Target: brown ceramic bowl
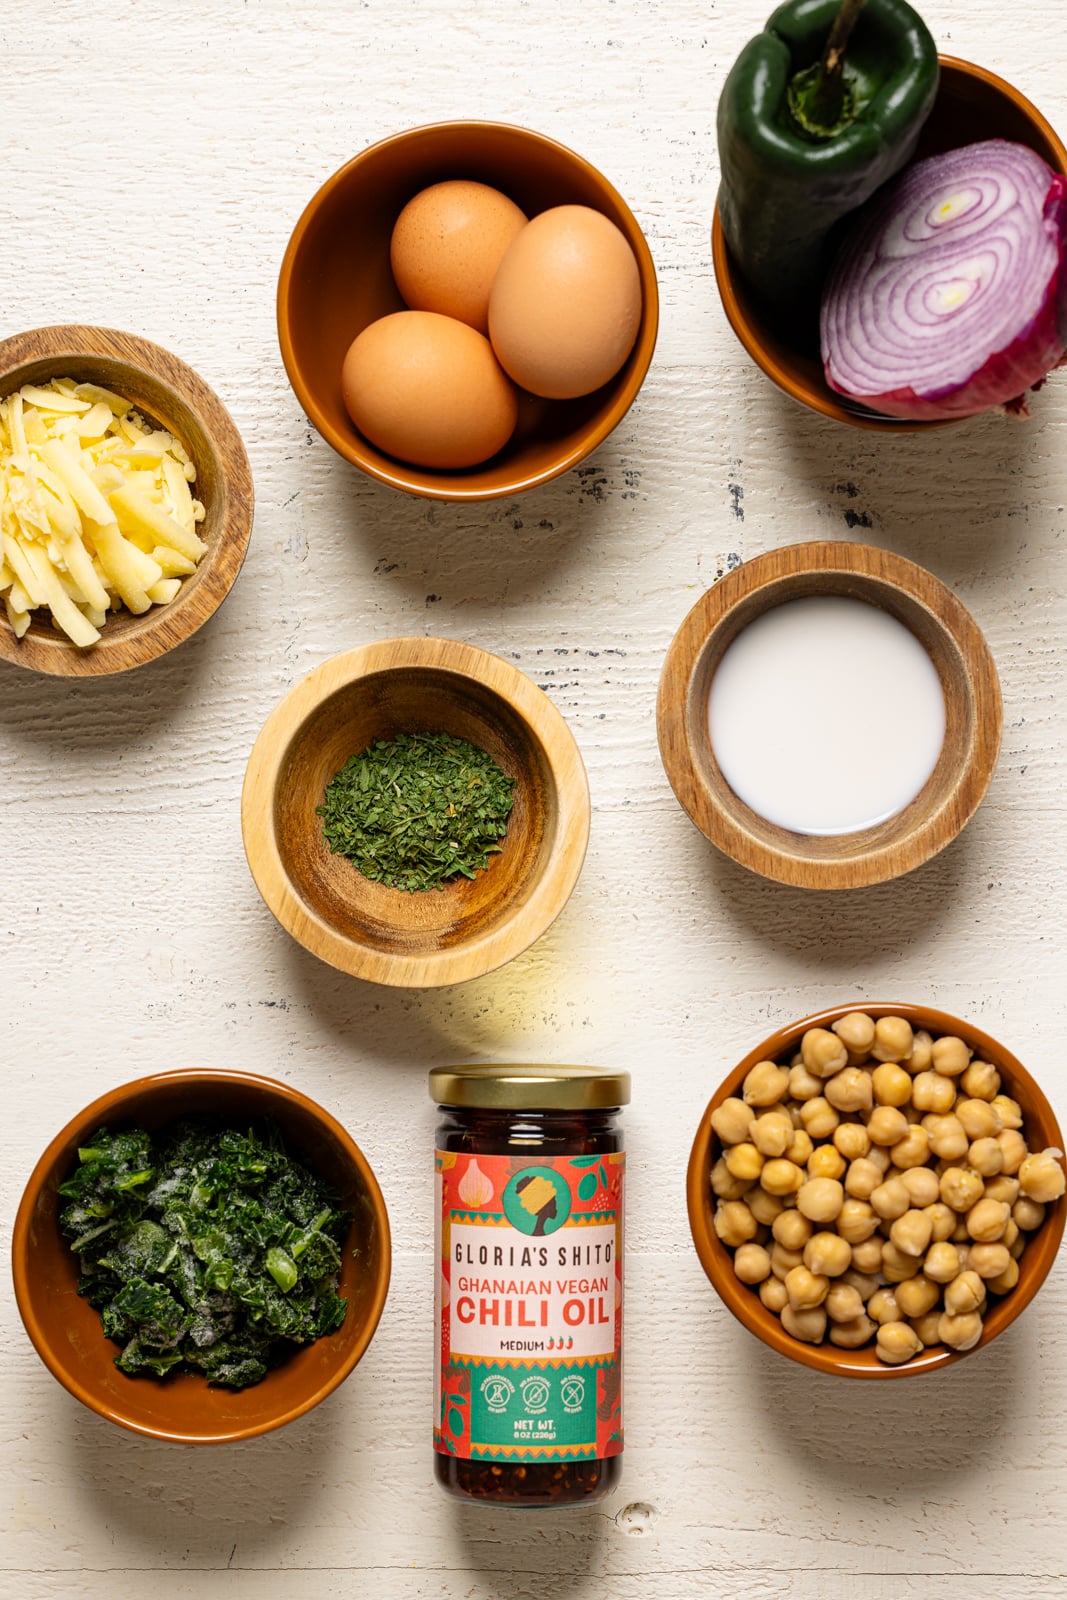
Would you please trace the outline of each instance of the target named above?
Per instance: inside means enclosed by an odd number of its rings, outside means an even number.
[[[410,129],[369,147],[334,174],[312,198],[296,226],[283,259],[277,297],[278,329],[283,361],[298,399],[317,430],[344,458],[378,480],[415,495],[454,501],[492,500],[526,491],[574,467],[603,441],[633,404],[651,361],[658,325],[658,292],[649,246],[628,206],[607,179],[581,157],[550,138],[523,128],[492,122],[454,121]],[[344,408],[341,386],[342,361],[352,340],[372,321],[404,308],[390,271],[389,246],[393,225],[406,202],[431,183],[459,177],[486,183],[509,195],[529,217],[560,204],[581,204],[602,212],[621,229],[638,259],[644,309],[635,345],[620,373],[598,391],[572,401],[548,401],[522,396],[518,428],[509,443],[486,464],[451,473],[408,465],[384,454],[358,433]]]
[[[570,897],[583,863],[589,831],[589,793],[582,758],[567,725],[548,697],[514,666],[476,647],[440,639],[410,638],[366,646],[328,660],[294,688],[261,729],[248,765],[242,799],[242,826],[248,863],[264,901],[284,928],[311,952],[343,972],[389,986],[436,987],[482,976],[522,952],[549,927]],[[327,784],[350,757],[376,740],[419,731],[443,731],[466,739],[487,752],[516,783],[504,847],[473,880],[462,878],[426,892],[409,893],[368,880],[346,857],[330,853],[317,812]]]
[[[1049,1272],[1063,1236],[1067,1205],[1064,1198],[1050,1204],[1041,1227],[1032,1234],[1019,1261],[1020,1275],[1015,1288],[1002,1297],[991,1298],[980,1341],[966,1354],[939,1345],[927,1347],[914,1359],[896,1367],[882,1364],[872,1345],[849,1351],[828,1343],[810,1346],[786,1333],[778,1316],[764,1307],[756,1291],[743,1284],[734,1273],[732,1252],[720,1242],[713,1225],[714,1197],[710,1188],[710,1171],[721,1150],[710,1124],[711,1113],[727,1098],[738,1093],[746,1074],[760,1060],[788,1060],[807,1028],[828,1026],[850,1011],[900,1016],[935,1036],[949,1034],[962,1038],[980,1058],[995,1065],[1001,1075],[1003,1091],[1018,1101],[1024,1116],[1023,1132],[1032,1151],[1053,1147],[1063,1152],[1063,1139],[1056,1118],[1042,1090],[1014,1055],[978,1028],[933,1008],[918,1005],[858,1002],[836,1006],[777,1030],[746,1055],[719,1086],[706,1109],[693,1144],[687,1174],[687,1203],[692,1235],[703,1269],[730,1311],[769,1347],[815,1370],[839,1376],[873,1379],[908,1377],[943,1368],[987,1346],[1017,1318],[1035,1296]]]
[[[712,231],[713,265],[721,299],[729,322],[752,360],[782,391],[810,409],[854,427],[884,431],[922,431],[944,427],[962,419],[918,421],[888,417],[850,401],[827,386],[818,354],[818,329],[813,327],[806,346],[789,342],[768,318],[764,306],[752,293],[726,247],[716,207]],[[1040,112],[1013,86],[984,68],[941,54],[941,81],[934,107],[920,137],[915,160],[982,140],[1000,138],[1024,144],[1041,156],[1053,170],[1067,175],[1067,148]]]
[[[94,1412],[138,1434],[190,1444],[226,1443],[266,1433],[309,1411],[342,1383],[363,1355],[375,1331],[386,1297],[390,1273],[390,1232],[384,1201],[369,1163],[343,1127],[321,1107],[291,1086],[237,1070],[169,1070],[116,1088],[88,1105],[49,1144],[29,1179],[14,1222],[12,1256],[15,1293],[23,1322],[42,1360],[65,1388]],[[156,1129],[180,1117],[195,1114],[219,1115],[244,1128],[253,1118],[270,1117],[279,1125],[289,1151],[301,1157],[332,1185],[353,1220],[344,1247],[340,1292],[348,1298],[348,1311],[340,1329],[297,1352],[259,1383],[237,1392],[211,1387],[196,1374],[171,1375],[164,1380],[126,1377],[113,1363],[118,1347],[102,1333],[99,1313],[77,1295],[78,1263],[57,1225],[58,1187],[77,1165],[77,1150],[100,1126]]]
[[[0,342],[0,398],[27,384],[44,384],[56,377],[97,383],[128,399],[141,414],[174,434],[185,447],[198,470],[192,493],[205,505],[206,518],[197,530],[207,546],[194,574],[184,579],[175,600],[136,616],[122,609],[109,615],[97,644],[81,650],[53,627],[48,612],[38,612],[22,640],[17,638],[0,606],[0,657],[40,673],[76,677],[110,675],[153,661],[193,634],[219,608],[240,572],[252,529],[253,487],[247,455],[231,416],[216,395],[191,368],[161,347],[127,333],[93,326],[62,325],[35,329]]]
[[[953,593],[928,571],[888,551],[848,542],[815,541],[772,550],[735,568],[705,592],[686,617],[667,652],[659,689],[657,719],[662,762],[679,802],[706,837],[743,866],[779,882],[810,889],[855,889],[902,875],[928,860],[955,838],[978,807],[992,776],[1000,746],[1002,709],[995,664],[977,624]],[[804,596],[838,594],[863,600],[894,615],[920,640],[938,671],[945,699],[946,728],[941,757],[924,787],[901,812],[874,826],[855,833],[815,836],[791,832],[752,811],[729,787],[716,759],[708,727],[708,700],[714,673],[729,644],[755,618],[778,605]]]

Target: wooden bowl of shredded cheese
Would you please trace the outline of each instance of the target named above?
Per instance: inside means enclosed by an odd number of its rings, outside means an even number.
[[[148,663],[190,636],[221,604],[240,571],[251,530],[253,494],[248,458],[236,427],[221,401],[194,371],[164,349],[132,335],[98,327],[63,325],[32,330],[0,342],[0,656],[30,670],[61,676],[104,676]]]

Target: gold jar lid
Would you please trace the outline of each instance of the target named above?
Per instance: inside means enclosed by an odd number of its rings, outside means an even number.
[[[479,1109],[512,1110],[588,1111],[610,1109],[630,1103],[631,1083],[630,1072],[575,1065],[487,1064],[432,1069],[429,1074],[429,1091],[436,1104]]]

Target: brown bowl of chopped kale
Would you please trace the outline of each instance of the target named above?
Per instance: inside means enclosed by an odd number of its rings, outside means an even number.
[[[589,790],[581,754],[566,722],[543,690],[511,663],[469,644],[436,638],[399,638],[355,649],[326,661],[294,687],[263,725],[249,761],[242,796],[242,827],[247,860],[263,899],[282,927],[317,957],[358,978],[401,987],[438,987],[480,977],[523,952],[544,933],[563,909],[580,875],[589,835]]]
[[[69,1392],[99,1414],[137,1433],[187,1443],[231,1442],[273,1430],[317,1405],[349,1375],[367,1348],[384,1306],[391,1267],[387,1211],[373,1172],[349,1134],[327,1111],[290,1086],[241,1071],[193,1070],[166,1071],[117,1088],[92,1103],[57,1135],[34,1168],[16,1215],[12,1246],[14,1289],[24,1324],[42,1360]]]

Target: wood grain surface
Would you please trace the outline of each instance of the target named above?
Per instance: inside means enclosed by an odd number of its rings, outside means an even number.
[[[115,0],[105,13],[72,0],[15,0],[3,13],[5,266],[1,333],[78,321],[134,330],[188,361],[228,406],[247,445],[257,486],[255,529],[242,575],[213,622],[158,662],[108,680],[59,681],[0,665],[0,818],[6,850],[0,940],[7,1093],[0,1176],[5,1237],[31,1166],[60,1127],[99,1092],[163,1065],[241,1065],[296,1083],[346,1124],[378,1174],[393,1222],[394,1278],[380,1328],[357,1372],[327,1403],[274,1435],[209,1452],[138,1441],[84,1410],[51,1378],[24,1337],[5,1275],[0,1373],[0,1600],[95,1600],[147,1591],[163,1600],[541,1600],[956,1600],[962,1594],[1062,1600],[1067,1581],[1067,1273],[1061,1257],[1033,1305],[988,1351],[915,1384],[855,1384],[811,1374],[768,1351],[716,1299],[687,1236],[684,1164],[700,1113],[727,1070],[777,1026],[847,999],[912,1000],[966,1017],[1006,1043],[1067,1114],[1065,593],[1067,374],[1048,382],[1025,425],[990,416],[923,437],[841,430],[791,404],[749,363],[714,293],[709,232],[717,175],[714,106],[728,66],[773,6],[761,0],[542,0],[542,4],[397,0]],[[285,243],[307,199],[354,151],[399,128],[451,116],[515,121],[549,133],[594,162],[626,199],[650,241],[662,291],[658,349],[635,407],[582,467],[520,498],[478,507],[417,501],[358,475],[309,428],[284,374],[275,331],[274,292]],[[420,995],[361,984],[302,951],[262,905],[240,847],[240,785],[257,730],[291,685],[339,651],[405,634],[443,635],[500,653],[542,686],[572,727],[589,773],[593,810],[587,863],[566,911],[529,951],[484,980]],[[741,559],[816,537],[863,540],[917,560],[958,593],[991,644],[1005,699],[1003,752],[984,804],[950,847],[907,878],[846,894],[814,895],[759,879],[715,851],[679,808],[659,760],[656,690],[668,643],[700,594]],[[550,1517],[455,1508],[433,1490],[430,1459],[433,1111],[424,1082],[429,1065],[495,1059],[591,1062],[630,1069],[626,1463],[620,1492],[598,1510]],[[922,9],[942,50],[991,65],[1067,129],[1060,1],[925,0]]]

